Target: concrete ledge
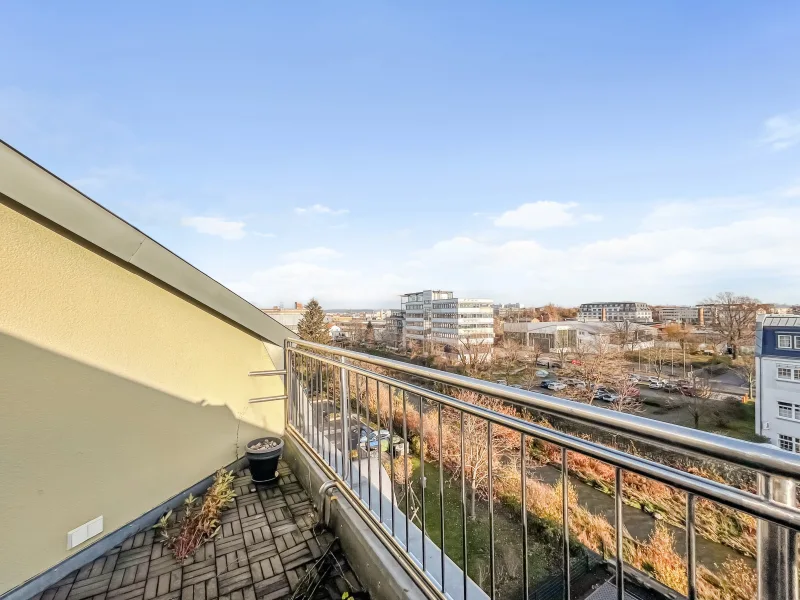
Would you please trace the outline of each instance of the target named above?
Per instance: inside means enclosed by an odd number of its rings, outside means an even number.
[[[152,526],[167,511],[178,508],[190,494],[200,497],[213,483],[214,473],[207,477],[132,521],[72,555],[56,565],[1,595],[0,600],[27,600],[46,590],[74,571],[95,560],[136,533]],[[235,471],[247,466],[246,457],[242,457],[224,468]]]
[[[343,549],[353,570],[372,597],[388,600],[423,599],[428,597],[415,583],[402,566],[392,555],[377,536],[365,526],[360,515],[343,494],[336,494],[336,500],[331,502],[331,514],[330,527],[339,538]],[[322,484],[330,480],[303,448],[299,446],[290,434],[284,437],[284,458],[315,504],[319,502],[317,494]],[[316,506],[320,513],[322,507]]]

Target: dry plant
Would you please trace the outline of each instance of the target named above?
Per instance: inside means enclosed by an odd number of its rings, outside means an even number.
[[[202,505],[199,509],[195,506],[197,499],[190,495],[184,502],[184,514],[177,533],[173,535],[169,533],[172,510],[165,514],[154,527],[159,533],[162,541],[167,548],[171,550],[176,560],[182,563],[188,558],[202,545],[216,536],[220,527],[220,518],[222,510],[232,502],[236,494],[233,489],[234,474],[221,468],[216,474],[213,483],[206,493]]]

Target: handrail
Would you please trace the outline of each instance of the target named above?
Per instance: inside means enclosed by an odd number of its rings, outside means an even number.
[[[798,479],[800,475],[800,456],[779,449],[770,445],[748,442],[672,424],[666,423],[538,393],[526,391],[430,368],[293,338],[286,343],[375,365],[498,398],[533,409],[649,442],[672,450],[679,449],[687,453],[715,459],[771,474]],[[431,394],[430,390],[424,390],[426,396]],[[371,378],[377,376],[370,371]]]

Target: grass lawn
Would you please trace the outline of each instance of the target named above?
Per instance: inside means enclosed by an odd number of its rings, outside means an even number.
[[[520,513],[514,514],[499,503],[495,503],[494,511],[495,561],[498,584],[499,597],[519,597],[521,583],[522,561],[522,518]],[[489,580],[489,552],[490,544],[488,503],[479,499],[476,503],[476,515],[474,519],[467,518],[468,575],[488,592]],[[451,483],[449,474],[444,471],[444,546],[446,554],[459,566],[463,565],[462,536],[462,509],[460,479]],[[437,463],[425,463],[426,486],[425,497],[426,530],[429,538],[441,548],[441,518],[439,504],[439,469]],[[528,541],[529,547],[528,558],[529,580],[531,586],[553,572],[553,564],[560,566],[560,546],[538,543],[529,529]],[[421,498],[419,458],[412,458],[413,467],[412,486],[417,498]],[[405,508],[403,485],[396,485],[397,502],[401,509]],[[414,522],[421,527],[420,518]]]

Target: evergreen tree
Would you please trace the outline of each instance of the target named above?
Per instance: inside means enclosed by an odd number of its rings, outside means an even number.
[[[366,341],[371,343],[375,343],[374,327],[370,320],[368,322],[366,328]]]
[[[324,321],[325,315],[322,308],[316,299],[312,298],[307,305],[304,313],[298,325],[298,331],[301,338],[308,341],[326,344],[330,342],[330,335]]]

